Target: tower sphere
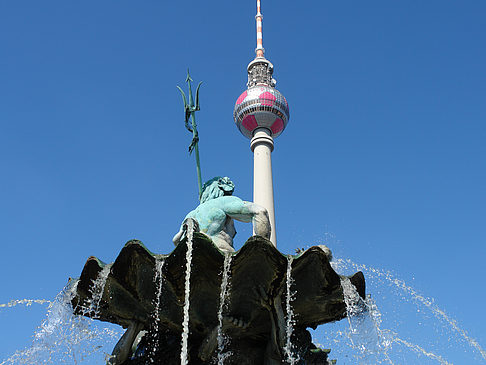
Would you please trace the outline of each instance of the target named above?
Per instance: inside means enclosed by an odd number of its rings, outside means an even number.
[[[289,109],[288,104],[285,98],[279,91],[272,87],[265,85],[256,85],[249,88],[240,95],[237,100],[235,105],[233,114],[235,123],[242,134],[248,138],[252,139],[254,130],[261,127],[268,129],[274,138],[280,135],[287,125],[289,118]]]

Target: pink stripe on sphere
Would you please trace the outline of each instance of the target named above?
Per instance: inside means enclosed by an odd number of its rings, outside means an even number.
[[[271,130],[273,134],[277,134],[281,132],[283,130],[284,126],[283,120],[279,118],[277,118],[273,124],[272,123]]]
[[[237,105],[241,104],[246,97],[247,95],[247,91],[244,91],[238,98],[236,102]]]
[[[268,92],[264,92],[258,96],[260,100],[262,105],[270,106],[274,105],[274,103],[276,100],[276,98],[272,93]]]
[[[258,124],[254,115],[248,115],[243,119],[242,124],[244,128],[251,132],[252,131],[256,128],[257,128]]]

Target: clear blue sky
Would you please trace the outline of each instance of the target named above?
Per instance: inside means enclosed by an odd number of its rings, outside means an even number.
[[[232,112],[235,100],[245,88],[247,63],[255,57],[254,1],[26,1],[0,3],[0,185],[2,252],[0,303],[19,298],[53,298],[70,277],[77,277],[90,254],[111,263],[127,240],[138,237],[154,252],[167,253],[173,249],[171,239],[185,214],[198,203],[194,159],[186,152],[191,138],[183,124],[183,107],[176,85],[183,86],[188,66],[195,81],[204,80],[198,117],[203,179],[225,174],[236,182],[236,195],[250,201],[252,194],[252,156],[248,142],[234,127]],[[327,242],[337,256],[394,272],[450,314],[473,337],[486,347],[486,320],[484,316],[486,260],[486,1],[314,1],[263,0],[265,56],[274,63],[278,89],[288,98],[291,116],[287,130],[277,139],[273,159],[278,244],[281,251],[289,254],[296,248]],[[0,332],[3,339],[0,359],[29,344],[30,337],[43,318],[43,308],[0,310]],[[240,224],[235,242],[238,249],[250,234],[250,227]]]

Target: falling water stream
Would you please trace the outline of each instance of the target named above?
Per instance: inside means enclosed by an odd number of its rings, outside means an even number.
[[[293,332],[293,327],[295,323],[294,314],[293,309],[291,304],[295,296],[295,292],[291,290],[294,281],[291,275],[292,265],[293,259],[294,259],[292,255],[288,255],[287,258],[286,283],[286,343],[284,347],[284,351],[286,356],[286,360],[289,364],[293,365],[297,364],[299,360],[299,356],[294,353],[292,344],[291,339]]]
[[[223,333],[223,310],[227,307],[230,289],[230,271],[232,255],[231,253],[225,253],[220,294],[220,299],[218,313],[217,341],[217,359],[218,365],[223,365],[226,358],[228,358],[231,354],[231,352],[225,352],[224,349],[229,340],[227,336]]]
[[[374,306],[370,298],[364,299],[360,297],[355,287],[347,277],[342,277],[341,282],[346,306],[347,318],[349,325],[349,330],[348,337],[353,346],[358,352],[356,357],[360,364],[365,363],[367,364],[378,363],[381,356],[388,360],[386,353],[390,343],[386,332],[380,331],[380,314]]]
[[[190,285],[191,269],[192,257],[193,243],[194,223],[190,218],[187,222],[187,239],[186,243],[187,247],[186,256],[185,288],[185,299],[183,311],[183,321],[182,328],[183,326],[181,345],[181,365],[186,365],[188,362],[188,347],[189,325],[189,318],[190,296]]]
[[[160,320],[159,313],[163,284],[163,268],[165,261],[164,259],[156,259],[155,264],[155,269],[154,276],[153,280],[156,286],[156,293],[154,301],[154,311],[152,316],[154,323],[154,330],[152,346],[150,359],[151,363],[155,363],[155,355],[157,352],[159,343],[158,338]]]
[[[28,307],[32,305],[33,304],[51,304],[52,302],[48,300],[42,299],[22,299],[18,300],[12,300],[7,303],[3,304],[0,304],[0,308],[10,308],[19,305],[24,305]]]
[[[91,296],[88,302],[88,307],[83,309],[85,314],[91,314],[91,318],[99,318],[99,307],[104,291],[107,279],[111,269],[112,264],[106,264],[98,274],[97,278],[94,280],[92,285],[90,289]]]
[[[76,293],[78,281],[72,279],[49,305],[47,315],[45,319],[38,328],[33,337],[32,345],[26,349],[17,351],[8,358],[0,362],[0,365],[15,364],[37,365],[42,364],[76,364],[88,358],[92,360],[96,354],[100,363],[123,333],[114,326],[100,323],[95,323],[91,319],[80,316],[73,315],[71,301]],[[28,303],[21,300],[19,304]],[[39,303],[37,300],[31,303]]]
[[[454,320],[435,304],[433,300],[422,295],[389,272],[354,263],[349,260],[336,259],[331,264],[338,273],[347,275],[362,270],[366,278],[369,295],[364,299],[360,297],[349,279],[343,278],[342,283],[347,310],[347,326],[345,321],[327,324],[313,333],[314,342],[326,342],[319,347],[332,349],[331,357],[338,359],[339,365],[354,364],[366,365],[385,364],[439,364],[444,365],[459,364],[485,363],[486,355],[479,343],[470,336]]]
[[[480,354],[483,359],[486,360],[486,352],[479,344],[476,340],[469,336],[465,330],[459,327],[456,321],[448,315],[434,303],[433,299],[428,298],[418,293],[415,289],[408,285],[402,280],[395,277],[391,272],[374,268],[364,265],[355,264],[350,260],[344,260],[340,259],[336,261],[336,267],[342,267],[349,266],[366,273],[371,277],[377,278],[386,282],[408,295],[413,301],[430,310],[435,317],[441,321],[445,322],[451,329],[461,337]]]

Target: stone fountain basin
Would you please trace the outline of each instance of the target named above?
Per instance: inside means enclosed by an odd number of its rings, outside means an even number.
[[[187,245],[184,240],[168,255],[158,255],[151,252],[138,240],[130,240],[123,248],[110,269],[97,312],[87,311],[93,283],[106,264],[95,257],[89,257],[82,271],[75,296],[72,301],[74,313],[121,325],[125,328],[134,321],[143,324],[144,329],[151,331],[157,315],[160,329],[176,334],[182,331],[186,258]],[[280,295],[285,312],[286,274],[288,259],[273,246],[271,242],[259,236],[253,236],[232,257],[230,273],[230,295],[229,304],[223,313],[237,325],[226,330],[232,338],[244,338],[258,340],[268,337],[272,327],[268,307]],[[339,320],[347,316],[340,276],[333,270],[325,253],[320,247],[315,246],[294,257],[291,268],[291,275],[294,281],[291,288],[295,293],[292,303],[296,327],[305,328]],[[225,257],[205,234],[195,233],[193,240],[192,265],[190,284],[190,336],[193,343],[206,337],[218,324],[217,316],[219,305],[223,266]],[[155,313],[157,287],[154,281],[156,260],[164,260],[162,288],[158,312]],[[362,298],[365,296],[365,281],[362,273],[358,272],[349,278]]]

